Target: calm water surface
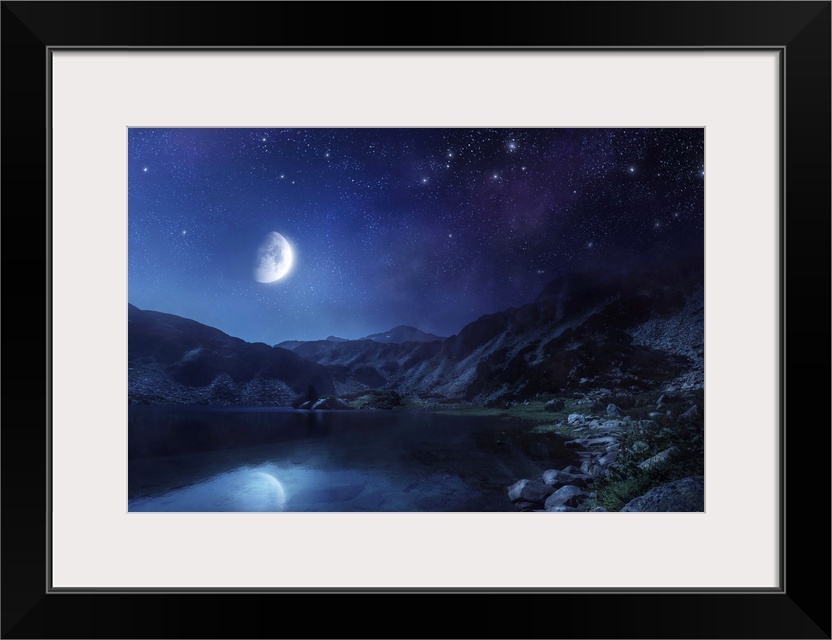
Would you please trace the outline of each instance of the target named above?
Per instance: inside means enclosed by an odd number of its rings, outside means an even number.
[[[424,411],[299,411],[282,408],[129,407],[128,507],[130,511],[316,511],[335,512],[358,511],[517,511],[507,498],[506,487],[519,479],[536,477],[549,468],[561,468],[576,461],[559,436],[534,431],[534,424],[502,418]]]

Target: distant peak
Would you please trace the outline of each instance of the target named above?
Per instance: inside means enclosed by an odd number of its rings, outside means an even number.
[[[406,325],[399,325],[388,331],[369,335],[364,338],[366,340],[371,340],[375,342],[384,343],[423,342],[443,341],[445,338],[426,332],[414,327]]]

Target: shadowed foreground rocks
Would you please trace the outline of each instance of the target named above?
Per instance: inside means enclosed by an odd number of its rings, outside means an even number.
[[[644,495],[634,499],[622,508],[622,512],[693,512],[704,511],[704,477],[699,476],[681,479],[652,489]]]

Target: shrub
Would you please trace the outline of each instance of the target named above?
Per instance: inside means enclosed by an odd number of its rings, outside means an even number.
[[[609,473],[596,481],[596,505],[611,511],[618,511],[631,500],[645,494],[652,488],[687,477],[704,475],[704,442],[703,395],[700,391],[695,398],[699,410],[696,418],[684,419],[679,416],[689,407],[675,407],[670,414],[654,421],[636,421],[621,442],[621,449],[615,465],[609,469]],[[672,447],[675,452],[666,466],[644,470],[638,465],[649,458]]]

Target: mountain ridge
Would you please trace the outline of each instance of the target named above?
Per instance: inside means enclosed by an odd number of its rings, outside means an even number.
[[[329,345],[323,341],[306,341],[293,349],[307,359],[323,364],[332,374],[338,393],[355,393],[370,388],[390,389],[404,395],[488,404],[532,397],[541,393],[557,393],[604,386],[624,392],[654,387],[671,380],[692,387],[702,386],[704,345],[704,262],[688,259],[658,268],[582,271],[552,280],[531,303],[482,316],[463,327],[458,334],[420,348],[406,342],[395,347],[362,341]]]
[[[128,303],[128,396],[131,403],[288,405],[302,394],[332,394],[335,390],[331,376],[322,365],[307,361],[292,351],[259,343],[251,343],[228,335],[220,330],[187,318],[155,311],[143,310]]]
[[[154,368],[145,366],[145,375],[160,368],[172,383],[201,391],[191,393],[202,402],[215,400],[217,394],[203,389],[209,385],[232,387],[228,402],[263,404],[267,399],[286,403],[312,386],[319,393],[356,394],[377,388],[416,398],[466,402],[484,405],[527,399],[542,394],[577,392],[599,387],[622,393],[648,390],[673,384],[688,388],[702,388],[704,370],[704,261],[688,260],[661,268],[573,273],[552,280],[531,303],[482,316],[462,328],[458,334],[442,339],[405,324],[372,336],[384,339],[286,341],[272,347],[263,343],[248,343],[196,322],[180,318],[174,328],[183,335],[167,333],[161,344],[147,344],[154,332],[135,343],[131,321],[130,358],[134,363],[134,346],[153,359]],[[131,318],[142,312],[158,328],[179,316],[141,311],[130,305]],[[140,389],[131,371],[131,394]],[[424,339],[399,341],[412,335]],[[136,396],[151,402],[147,393]],[[219,348],[223,358],[213,352]]]

